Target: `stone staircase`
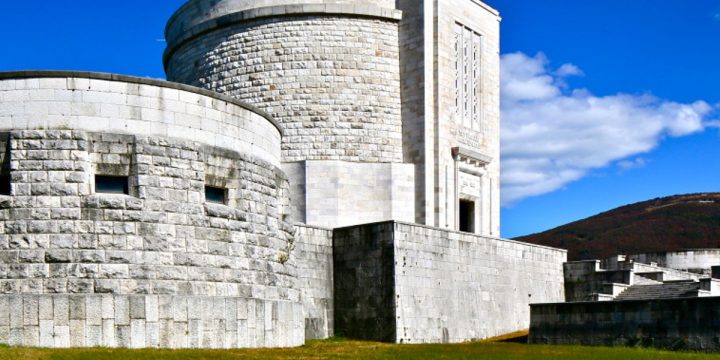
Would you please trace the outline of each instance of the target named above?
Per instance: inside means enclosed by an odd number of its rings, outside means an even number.
[[[653,263],[645,264],[626,260],[624,255],[604,260],[568,262],[564,264],[566,301],[570,302],[583,301],[614,301],[682,298],[712,296],[720,296],[720,266],[718,266],[718,275],[714,277],[668,268],[660,267]]]
[[[669,299],[674,298],[679,298],[696,297],[705,295],[709,295],[709,291],[701,290],[701,282],[690,280],[684,280],[682,281],[675,281],[662,283],[656,282],[656,284],[646,284],[640,283],[629,287],[615,297],[615,301],[632,300]]]

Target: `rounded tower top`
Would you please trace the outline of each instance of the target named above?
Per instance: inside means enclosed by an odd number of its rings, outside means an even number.
[[[395,9],[395,0],[190,0],[173,14],[167,24],[165,33],[168,46],[165,59],[181,44],[189,39],[208,31],[234,23],[251,19],[284,15],[319,13],[352,14],[362,16],[391,18],[397,20],[401,19],[401,12]]]

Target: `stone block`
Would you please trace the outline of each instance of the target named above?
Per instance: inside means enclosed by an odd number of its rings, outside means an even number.
[[[85,298],[86,302],[86,324],[89,326],[98,326],[102,325],[102,297],[95,295],[93,296],[88,296]]]
[[[116,346],[123,348],[129,348],[132,346],[131,337],[131,325],[116,325],[115,329],[116,337]]]
[[[105,295],[101,297],[101,315],[103,320],[110,319],[115,319],[115,304],[114,299],[112,295]]]
[[[70,337],[70,327],[67,325],[59,326],[55,325],[54,328],[54,347],[62,348],[66,348],[71,346]]]
[[[40,329],[38,325],[30,325],[23,328],[23,333],[22,344],[26,344],[26,346],[34,347],[38,347],[40,342],[40,338],[39,337],[40,333]]]
[[[133,318],[130,322],[130,341],[129,348],[142,348],[146,347],[146,321],[143,319],[137,319]]]
[[[146,319],[146,311],[145,298],[140,296],[134,296],[129,298],[129,313],[130,319]]]
[[[92,325],[86,324],[86,332],[85,347],[100,347],[103,343],[103,327],[100,325]]]
[[[111,318],[109,319],[102,319],[102,347],[117,347],[115,320]]]
[[[121,326],[130,325],[130,298],[126,296],[121,296],[117,295],[114,296],[115,310],[115,321],[117,326]]]
[[[85,320],[70,320],[69,330],[70,346],[75,347],[83,347],[86,345],[85,338],[86,340],[85,325]]]

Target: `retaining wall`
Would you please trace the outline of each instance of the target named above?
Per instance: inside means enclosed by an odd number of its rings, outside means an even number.
[[[560,301],[564,300],[562,263],[566,260],[566,252],[562,250],[405,223],[387,222],[335,229],[335,297],[336,333],[340,335],[402,343],[460,342],[491,337],[529,328],[529,304],[535,302]]]
[[[699,297],[699,298],[629,301],[616,301],[540,304],[532,305],[531,323],[529,339],[530,343],[539,344],[613,346],[648,346],[678,350],[720,351],[720,342],[717,337],[720,332],[720,314],[717,310],[720,306],[720,297]]]

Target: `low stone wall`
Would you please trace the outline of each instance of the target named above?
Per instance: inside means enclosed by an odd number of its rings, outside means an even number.
[[[13,346],[68,347],[117,347],[140,348],[152,347],[177,348],[289,347],[302,345],[303,322],[301,305],[295,302],[281,301],[269,301],[227,297],[153,295],[88,295],[46,294],[42,295],[20,294],[16,295],[0,295],[0,343]]]
[[[331,229],[317,228],[302,224],[296,224],[295,247],[293,255],[296,259],[296,263],[299,283],[298,287],[301,291],[301,298],[305,315],[305,339],[324,339],[334,336],[333,311],[333,250],[332,245],[333,233]]]
[[[387,222],[363,225],[335,230],[335,293],[336,333],[345,336],[409,343],[459,342],[486,338],[529,328],[529,303],[564,300],[562,263],[566,260],[566,252],[562,250],[405,223]]]
[[[648,346],[678,350],[720,351],[718,336],[720,332],[720,297],[701,297],[697,298],[638,301],[582,302],[531,305],[531,324],[529,342],[535,344],[580,345],[605,346]]]
[[[647,263],[654,262],[660,266],[674,269],[690,271],[691,272],[709,275],[711,266],[720,265],[720,249],[697,249],[671,252],[661,252],[631,255],[627,256],[628,258],[638,262]]]

